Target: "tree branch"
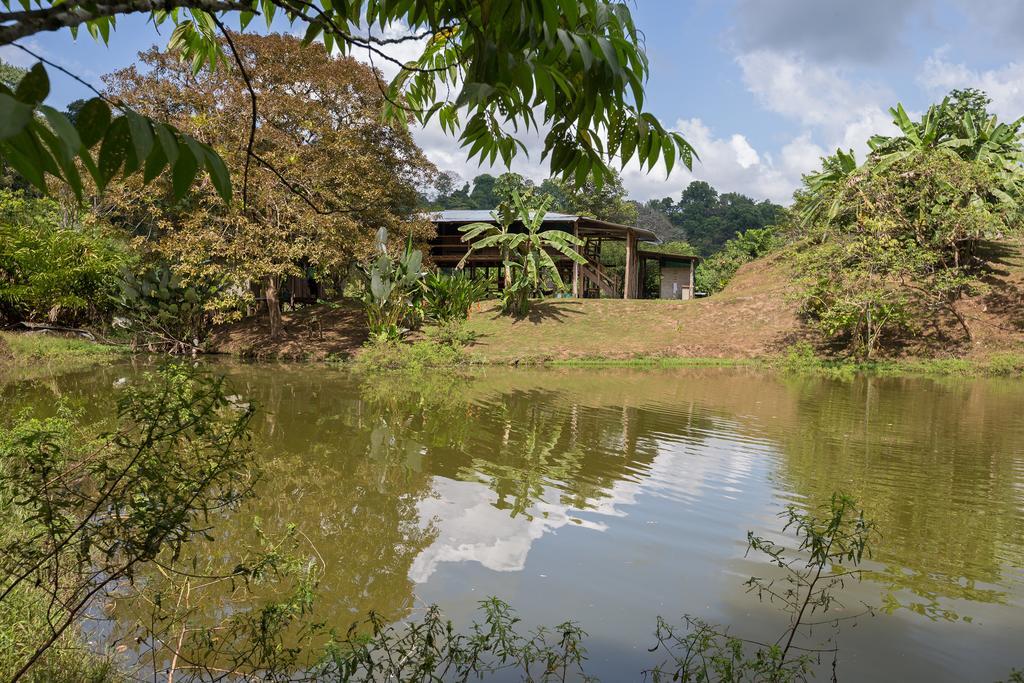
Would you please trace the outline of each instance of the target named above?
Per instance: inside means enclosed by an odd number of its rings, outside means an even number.
[[[16,22],[0,28],[0,46],[9,44],[16,40],[42,32],[73,28],[94,20],[128,14],[167,11],[180,7],[187,7],[213,13],[228,11],[253,11],[251,4],[240,0],[122,0],[117,2],[97,2],[86,7],[76,3],[65,3],[34,10],[0,13],[0,22]]]

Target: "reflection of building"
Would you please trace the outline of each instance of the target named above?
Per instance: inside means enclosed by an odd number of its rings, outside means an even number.
[[[561,254],[552,253],[563,279],[572,284],[572,296],[577,297],[667,298],[688,299],[693,296],[693,273],[699,258],[695,256],[668,255],[638,248],[641,242],[657,242],[657,236],[650,230],[607,222],[583,216],[557,213],[547,213],[542,230],[561,230],[585,240],[580,252],[586,259],[586,264],[577,264]],[[495,223],[493,212],[478,210],[444,210],[430,215],[437,228],[437,237],[431,242],[430,257],[440,268],[454,268],[466,254],[468,246],[462,239],[460,227],[477,222]],[[469,258],[465,267],[472,275],[490,279],[502,286],[502,262],[497,248],[477,250]],[[602,246],[608,242],[622,242],[625,246],[625,267],[622,276],[601,263]],[[650,291],[646,285],[648,273],[652,265],[658,266],[662,283]]]

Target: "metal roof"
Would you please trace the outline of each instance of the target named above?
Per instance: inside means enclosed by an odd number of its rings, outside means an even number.
[[[594,232],[611,233],[623,233],[628,230],[632,230],[640,240],[656,242],[660,240],[655,233],[647,229],[608,222],[585,216],[552,212],[547,212],[544,218],[544,224],[555,224],[570,225],[578,223],[581,228]],[[453,223],[462,224],[476,222],[495,222],[493,211],[483,210],[443,210],[429,213],[429,219],[435,223]]]
[[[684,255],[667,252],[644,250],[638,250],[638,256],[642,259],[648,259],[662,261],[689,261],[698,262],[705,259],[697,255]]]
[[[449,222],[453,223],[472,222],[490,222],[494,221],[493,211],[485,210],[443,210],[441,211],[431,212],[431,221],[436,222]],[[552,212],[548,212],[545,216],[545,222],[575,222],[581,216]]]

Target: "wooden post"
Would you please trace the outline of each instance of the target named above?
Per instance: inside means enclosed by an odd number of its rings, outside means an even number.
[[[580,283],[580,277],[581,273],[579,264],[573,261],[572,266],[572,294],[573,298],[581,298]],[[573,233],[575,237],[579,238],[579,231],[578,220],[573,223]]]
[[[636,298],[637,263],[636,244],[636,237],[633,229],[628,229],[627,233],[625,253],[625,281],[623,285],[623,299],[629,299]]]

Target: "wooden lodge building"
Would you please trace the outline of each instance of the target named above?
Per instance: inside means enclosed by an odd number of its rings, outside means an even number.
[[[578,264],[560,254],[552,253],[564,281],[571,284],[572,296],[578,298],[644,298],[689,299],[694,296],[694,272],[700,257],[669,254],[643,249],[643,243],[658,243],[658,238],[650,230],[607,222],[584,216],[556,213],[547,213],[541,230],[560,230],[573,234],[585,241],[579,251],[586,259],[586,264]],[[431,218],[437,229],[437,235],[430,245],[430,258],[440,268],[446,270],[454,269],[466,254],[468,246],[462,239],[460,227],[477,222],[495,223],[492,212],[483,210],[445,210],[431,213]],[[493,280],[502,287],[503,270],[498,248],[475,251],[468,260],[465,268],[471,275]],[[625,267],[623,277],[601,263],[602,246],[610,242],[623,242],[625,246]],[[647,273],[654,273],[651,264],[656,264],[660,282],[652,286]]]

